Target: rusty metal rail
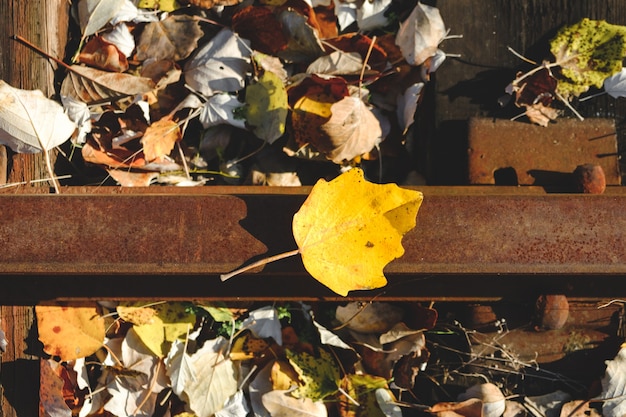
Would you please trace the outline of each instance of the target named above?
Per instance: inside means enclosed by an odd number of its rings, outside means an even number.
[[[255,259],[296,248],[291,232],[291,218],[306,197],[309,188],[282,189],[241,187],[207,187],[192,190],[175,188],[138,190],[76,187],[61,195],[21,194],[0,194],[0,280],[6,283],[0,302],[25,303],[60,297],[97,298],[171,297],[176,298],[332,299],[335,295],[308,276],[298,258],[285,259],[222,284],[218,275]],[[405,255],[389,264],[385,271],[391,284],[383,291],[390,298],[466,298],[495,297],[540,287],[582,296],[626,293],[626,234],[626,194],[621,187],[610,188],[604,195],[546,194],[540,187],[424,187],[425,200],[418,216],[417,227],[404,237]],[[355,297],[371,297],[376,291],[351,294]]]

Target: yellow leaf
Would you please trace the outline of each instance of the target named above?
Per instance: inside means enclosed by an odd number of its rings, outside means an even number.
[[[135,331],[143,343],[154,353],[159,357],[163,357],[169,350],[170,343],[177,339],[186,335],[188,331],[194,327],[196,321],[196,317],[194,313],[188,311],[186,304],[173,302],[153,305],[150,307],[157,312],[148,322],[134,326]]]
[[[157,8],[159,10],[165,12],[171,12],[179,8],[179,6],[175,0],[140,0],[137,6],[138,8],[151,9]]]
[[[299,353],[286,349],[286,355],[290,364],[296,372],[302,384],[291,393],[295,398],[308,398],[314,401],[322,400],[324,398],[337,392],[340,384],[340,371],[332,355],[328,352],[322,349],[319,350],[319,357],[314,356],[304,352]]]
[[[105,336],[105,330],[104,321],[95,307],[43,306],[35,306],[39,336],[39,340],[43,343],[45,352],[51,355],[60,357],[62,361],[67,361],[88,356],[94,353],[102,346]]]
[[[306,269],[312,276],[338,294],[345,296],[351,290],[380,288],[387,283],[383,270],[387,263],[405,254],[401,242],[403,235],[415,227],[417,214],[424,196],[420,192],[401,188],[394,184],[376,184],[365,181],[362,170],[355,167],[331,181],[319,180],[293,219],[293,234]]]
[[[127,322],[132,324],[139,325],[148,324],[152,322],[154,317],[156,314],[156,310],[150,307],[138,306],[125,306],[121,305],[116,308],[116,310],[120,318]]]
[[[260,77],[258,82],[247,87],[246,92],[246,116],[247,124],[253,127],[253,131],[255,135],[271,144],[285,133],[285,125],[288,112],[288,99],[286,90],[282,81],[277,75],[270,71],[265,71]]]

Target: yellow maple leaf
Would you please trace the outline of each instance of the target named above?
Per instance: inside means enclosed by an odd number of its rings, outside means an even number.
[[[346,296],[349,291],[380,288],[387,283],[383,270],[388,263],[404,254],[401,238],[416,225],[416,217],[423,199],[421,192],[399,187],[395,184],[377,184],[366,181],[362,169],[353,168],[329,182],[322,179],[317,182],[298,212],[293,216],[292,231],[299,249],[265,258],[221,276],[222,282],[238,274],[277,260],[300,254],[306,270],[316,279],[338,294]]]
[[[48,305],[35,307],[39,336],[39,340],[43,343],[45,352],[51,355],[60,357],[62,361],[67,361],[88,356],[96,352],[103,344],[105,336],[105,329],[104,320],[99,314],[95,306],[91,307],[76,307]]]
[[[307,199],[293,218],[293,233],[305,267],[312,276],[338,294],[344,295],[353,290],[381,288],[387,283],[383,270],[387,263],[405,254],[401,241],[403,235],[416,226],[416,217],[423,198],[420,192],[401,188],[394,184],[375,184],[365,180],[361,169],[356,168],[350,170],[331,181],[320,180],[313,188]]]

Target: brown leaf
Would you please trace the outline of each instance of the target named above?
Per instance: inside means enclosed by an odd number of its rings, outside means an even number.
[[[204,34],[199,25],[198,21],[194,17],[183,15],[170,15],[166,19],[156,22],[151,22],[147,24],[142,33],[137,48],[137,53],[136,58],[141,61],[148,59],[161,60],[166,60],[170,59],[176,61],[187,58],[197,47],[197,42]]]
[[[64,80],[61,87],[61,95],[72,97],[80,101],[87,103],[110,100],[117,100],[122,97],[133,96],[140,94],[145,94],[151,91],[155,88],[155,84],[151,79],[140,77],[125,73],[115,73],[78,65],[73,65],[70,71]]]
[[[235,5],[241,3],[242,0],[185,0],[191,4],[197,6],[201,8],[208,9],[212,8],[215,6],[230,6]]]
[[[143,145],[143,150],[146,160],[150,162],[155,160],[158,158],[166,156],[172,151],[174,144],[182,138],[182,134],[177,123],[170,119],[165,118],[153,123],[153,124],[148,127],[141,141]]]
[[[105,40],[100,36],[95,36],[90,39],[84,47],[78,57],[78,61],[90,66],[107,71],[119,72],[123,72],[127,70],[129,65],[126,56],[118,50],[118,48],[113,44]]]
[[[473,398],[460,402],[442,402],[434,405],[427,411],[430,413],[439,417],[482,417],[482,402],[478,399]]]
[[[360,33],[348,33],[325,41],[325,44],[332,46],[346,52],[357,52],[365,62],[366,57],[367,59],[367,63],[371,68],[379,70],[379,71],[385,69],[387,62],[387,54],[383,48],[377,43],[372,44],[372,39]],[[335,49],[326,47],[326,52],[330,52]]]
[[[233,15],[232,22],[233,30],[243,38],[250,40],[252,48],[266,54],[275,55],[287,47],[287,39],[283,33],[282,26],[274,13],[270,8],[263,6],[251,6],[244,7]]]

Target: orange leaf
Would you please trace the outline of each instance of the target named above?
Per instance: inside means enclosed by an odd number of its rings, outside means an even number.
[[[148,127],[141,141],[143,145],[144,154],[147,161],[153,161],[159,158],[169,155],[173,148],[175,143],[181,139],[182,135],[177,123],[169,119],[165,118],[153,123],[153,124]]]
[[[113,44],[106,41],[100,36],[94,36],[84,47],[78,57],[79,62],[85,63],[87,65],[95,67],[103,70],[117,72],[125,72],[128,68],[128,62],[126,56],[118,50],[118,48]]]
[[[105,334],[104,321],[95,307],[43,306],[36,306],[35,310],[37,318],[39,337],[44,346],[44,351],[51,355],[60,357],[62,361],[67,361],[88,356],[96,352],[103,345]]]

